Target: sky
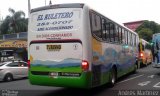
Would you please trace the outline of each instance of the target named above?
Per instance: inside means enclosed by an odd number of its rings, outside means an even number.
[[[120,24],[127,22],[143,20],[155,21],[155,22],[160,24],[160,10],[159,12],[160,6],[160,0],[51,0],[52,2],[52,4],[71,3],[84,3],[88,5],[91,8],[95,10],[116,22]],[[16,11],[22,10],[23,11],[26,13],[26,17],[28,17],[28,0],[1,0],[0,7],[0,17],[1,19],[3,16],[3,20],[6,16],[6,15],[10,15],[10,13],[8,11],[9,8],[13,8]],[[38,7],[45,6],[45,4],[49,5],[49,0],[34,0],[30,0],[32,9]],[[46,1],[46,3],[44,2]]]

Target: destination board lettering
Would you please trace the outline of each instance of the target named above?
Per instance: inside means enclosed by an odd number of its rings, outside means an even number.
[[[73,12],[64,12],[62,13],[55,13],[42,15],[38,15],[37,20],[37,21],[42,20],[47,20],[56,19],[67,18],[71,18],[73,16]]]

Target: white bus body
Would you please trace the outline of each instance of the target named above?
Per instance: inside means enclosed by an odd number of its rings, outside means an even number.
[[[29,74],[29,79],[31,84],[51,86],[75,87],[84,88],[89,88],[99,86],[108,82],[114,84],[116,79],[117,78],[126,74],[132,71],[136,70],[137,57],[138,51],[137,47],[139,40],[138,34],[118,24],[104,16],[93,10],[84,4],[60,4],[56,5],[52,5],[31,10],[29,21],[28,34],[28,45],[30,65]]]

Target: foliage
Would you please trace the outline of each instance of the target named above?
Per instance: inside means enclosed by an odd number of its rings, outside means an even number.
[[[149,42],[149,44],[146,44],[145,48],[151,50],[152,50],[152,46]]]
[[[17,12],[13,9],[9,8],[9,10],[7,11],[9,11],[11,15],[8,15],[2,23],[0,27],[1,33],[2,34],[12,33],[25,32],[27,31],[28,21],[25,17],[25,13],[22,11],[17,11]]]
[[[142,28],[138,33],[140,38],[142,38],[146,40],[146,41],[150,41],[152,39],[152,35],[153,31],[151,29],[147,28]]]
[[[0,28],[1,34],[8,34],[9,25],[10,19],[10,17],[8,15],[4,20],[2,24],[1,23]]]
[[[139,26],[136,30],[136,31],[139,35],[141,39],[142,38],[148,41],[151,41],[152,37],[153,34],[158,33],[160,32],[160,25],[156,23],[153,21],[151,21],[145,20],[142,25]]]

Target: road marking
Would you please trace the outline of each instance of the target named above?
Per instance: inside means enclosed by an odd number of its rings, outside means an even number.
[[[125,82],[138,78],[142,76],[144,76],[144,74],[141,75],[137,76],[135,76],[135,77],[124,80],[125,81],[118,82],[118,84],[121,83]]]
[[[160,88],[160,82],[158,82],[158,83],[153,86],[153,87]]]
[[[138,83],[138,85],[143,86],[145,86],[149,84],[150,83],[152,82],[150,81],[146,81],[144,82]]]
[[[154,78],[155,75],[151,75],[149,76],[147,77],[149,78]]]

